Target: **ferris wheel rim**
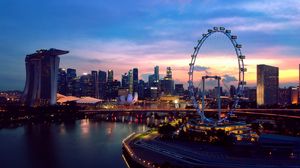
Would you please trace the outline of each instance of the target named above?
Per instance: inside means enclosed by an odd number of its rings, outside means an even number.
[[[234,102],[229,111],[224,118],[218,119],[217,122],[218,123],[222,122],[228,119],[234,112],[238,106],[239,101],[243,94],[244,88],[245,83],[246,85],[244,74],[246,72],[246,68],[244,66],[244,61],[245,57],[242,53],[241,49],[242,47],[243,46],[236,41],[237,37],[236,35],[231,35],[231,30],[227,30],[223,27],[215,27],[212,29],[208,29],[208,33],[203,34],[202,37],[198,42],[196,46],[192,55],[191,56],[191,61],[189,65],[189,70],[188,75],[189,73],[188,89],[193,105],[203,121],[207,121],[209,122],[214,121],[211,119],[206,117],[204,111],[201,111],[201,110],[197,101],[195,97],[193,81],[194,77],[194,69],[196,61],[199,51],[206,40],[208,38],[213,34],[217,33],[221,33],[228,37],[232,44],[235,50],[235,55],[237,56],[238,62],[239,76],[238,80],[237,93],[235,97],[233,98]]]

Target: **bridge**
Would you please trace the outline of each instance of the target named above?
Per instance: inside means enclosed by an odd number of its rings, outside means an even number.
[[[82,112],[87,115],[100,114],[109,114],[126,115],[130,115],[134,114],[141,115],[149,113],[155,113],[176,114],[196,114],[196,109],[186,109],[170,108],[166,109],[162,108],[163,109],[151,108],[140,109],[136,108],[115,108],[111,109],[106,109],[84,110],[80,110],[80,112]],[[236,110],[235,114],[239,116],[240,115],[253,116],[253,117],[257,116],[266,117],[278,117],[283,118],[300,119],[300,109],[236,109]],[[206,109],[205,111],[208,113],[217,113],[219,109]],[[225,109],[222,109],[222,113],[225,113],[229,110]]]

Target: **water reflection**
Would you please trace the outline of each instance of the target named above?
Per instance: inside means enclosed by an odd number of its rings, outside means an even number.
[[[85,119],[83,120],[73,121],[55,124],[50,124],[46,123],[35,125],[26,125],[21,128],[11,129],[0,129],[0,156],[1,168],[21,167],[28,168],[53,167],[57,168],[76,167],[80,168],[85,167],[126,167],[122,159],[122,150],[121,141],[127,136],[133,132],[137,132],[146,130],[147,126],[133,124],[110,122],[96,121]]]
[[[89,119],[84,119],[80,121],[80,125],[81,131],[83,137],[88,137],[90,128],[89,121]]]
[[[66,130],[65,125],[64,123],[61,123],[59,129],[60,127],[59,132],[60,134],[65,135],[66,134]]]
[[[57,152],[55,139],[51,125],[46,123],[47,124],[35,125],[30,125],[24,126],[24,144],[26,147],[26,155],[29,162],[30,164],[31,162],[31,167],[59,167],[59,160],[57,157]]]

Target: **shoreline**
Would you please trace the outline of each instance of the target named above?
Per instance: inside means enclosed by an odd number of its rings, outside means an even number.
[[[132,160],[136,164],[140,165],[143,167],[163,167],[167,165],[175,167],[244,167],[299,167],[300,163],[299,156],[294,155],[293,158],[280,158],[280,159],[273,154],[273,155],[261,157],[257,156],[242,156],[243,152],[247,151],[243,149],[239,149],[240,154],[240,157],[238,153],[233,156],[229,150],[233,150],[230,148],[226,148],[219,146],[204,144],[191,143],[189,142],[164,141],[157,140],[157,133],[153,136],[151,132],[145,133],[133,134],[131,135],[123,141],[123,150],[128,158]],[[154,160],[152,155],[155,155],[158,159]],[[197,150],[197,146],[202,148],[202,150]],[[146,164],[138,160],[146,161]],[[143,137],[149,136],[146,138],[140,138]],[[258,149],[258,146],[254,147]],[[236,147],[237,150],[240,147]],[[143,152],[143,155],[139,154]],[[150,166],[148,166],[148,162]]]

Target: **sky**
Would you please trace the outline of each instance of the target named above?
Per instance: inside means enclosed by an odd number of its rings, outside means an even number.
[[[300,0],[266,0],[252,1],[242,0],[238,1],[228,0],[203,0],[199,1],[185,0],[112,0],[108,1],[100,0],[28,0],[24,1],[16,0],[0,0],[0,90],[9,90],[14,89],[23,90],[25,83],[25,56],[39,49],[56,48],[71,51],[68,54],[61,56],[60,67],[77,69],[79,75],[92,70],[114,70],[115,78],[119,80],[122,74],[135,67],[139,68],[139,75],[141,79],[146,79],[147,75],[152,74],[155,65],[159,65],[161,77],[165,75],[166,67],[171,67],[173,71],[173,77],[176,83],[187,84],[189,64],[193,50],[203,33],[207,33],[207,29],[217,26],[221,26],[231,30],[233,34],[238,36],[237,42],[242,44],[242,53],[246,55],[245,64],[248,70],[245,76],[248,86],[256,86],[256,64],[265,64],[279,67],[280,71],[279,76],[281,86],[296,86],[299,78],[300,48]],[[229,40],[222,33],[211,35],[204,43],[197,56],[195,80],[200,79],[202,75],[209,74],[222,76],[228,83],[233,82],[237,76],[238,64],[234,49]]]

